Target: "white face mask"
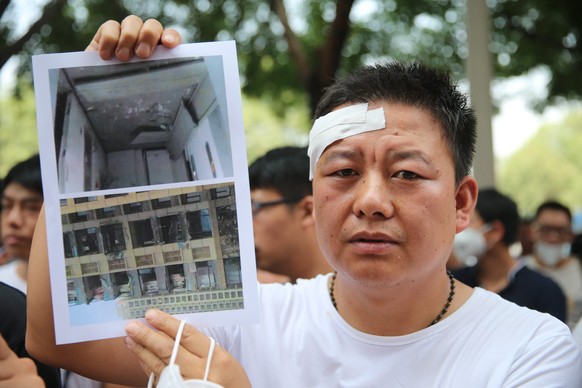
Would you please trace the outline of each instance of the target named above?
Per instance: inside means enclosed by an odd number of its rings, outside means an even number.
[[[539,259],[544,263],[549,266],[555,266],[561,259],[569,256],[571,248],[571,243],[556,244],[552,244],[541,241],[539,241],[534,244],[534,252]]]
[[[463,231],[457,234],[454,239],[453,251],[458,260],[469,266],[475,265],[480,257],[487,251],[487,243],[482,231],[472,227],[468,227]],[[486,224],[483,228],[488,227]]]
[[[204,378],[200,379],[184,380],[181,374],[179,365],[175,364],[176,355],[179,348],[180,341],[186,321],[181,321],[179,328],[176,335],[174,347],[171,356],[169,364],[164,369],[161,374],[156,388],[223,388],[222,386],[214,382],[208,381],[208,376],[210,364],[216,343],[212,337],[209,337],[211,341]],[[152,388],[153,384],[154,376],[152,371],[147,387]]]

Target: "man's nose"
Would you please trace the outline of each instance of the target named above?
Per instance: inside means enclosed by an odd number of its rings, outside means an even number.
[[[354,207],[353,211],[357,216],[376,217],[389,218],[393,216],[394,208],[392,198],[390,191],[390,184],[389,179],[385,177],[380,173],[374,173],[363,176],[358,184],[359,186],[356,191],[356,198],[354,202]]]
[[[15,205],[8,209],[4,209],[2,216],[6,218],[8,226],[9,225],[18,225],[18,226],[22,224],[22,210],[20,206],[16,205]]]

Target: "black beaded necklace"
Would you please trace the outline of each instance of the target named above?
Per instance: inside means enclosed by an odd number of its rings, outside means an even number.
[[[450,281],[450,290],[448,298],[446,303],[444,307],[434,320],[428,325],[429,327],[439,322],[442,318],[447,312],[453,300],[455,293],[455,282],[453,274],[449,271],[446,271]],[[332,275],[329,290],[329,295],[332,303],[335,309],[338,310],[336,301],[334,295],[334,289],[337,272],[338,271],[334,271]]]

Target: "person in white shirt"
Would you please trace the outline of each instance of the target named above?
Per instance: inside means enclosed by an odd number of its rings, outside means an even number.
[[[446,74],[420,64],[389,63],[363,67],[328,88],[317,108],[309,149],[316,231],[320,246],[334,273],[291,284],[260,285],[261,324],[219,327],[202,332],[186,324],[175,361],[184,379],[201,379],[210,363],[208,380],[226,387],[328,387],[332,386],[453,387],[548,386],[579,387],[582,376],[582,357],[566,325],[553,317],[515,305],[484,289],[467,287],[445,271],[455,235],[467,227],[477,199],[478,185],[471,173],[476,135],[476,121],[467,99]],[[35,237],[35,248],[27,346],[39,359],[110,380],[143,385],[151,371],[157,377],[167,368],[180,321],[155,309],[145,313],[149,326],[134,321],[127,325],[125,338],[58,346],[54,344],[52,313],[49,291],[45,222],[42,216]],[[135,53],[143,57],[150,56],[158,42],[172,48],[182,40],[175,30],[164,30],[159,22],[130,16],[120,24],[110,21],[102,25],[89,47],[99,52],[102,59],[128,60]],[[209,335],[220,345],[213,349]]]
[[[534,269],[551,278],[560,285],[567,298],[568,306],[568,314],[567,323],[572,328],[582,315],[582,267],[579,259],[570,254],[571,246],[574,236],[572,230],[572,217],[570,209],[558,201],[550,200],[538,205],[532,225],[533,237],[533,253],[524,257],[525,262],[530,268]]]
[[[35,154],[27,159],[16,164],[10,169],[4,180],[4,187],[1,193],[0,231],[3,244],[4,256],[7,263],[0,266],[0,281],[10,285],[26,293],[26,286],[28,263],[34,230],[43,202],[43,196],[41,172],[39,155]]]

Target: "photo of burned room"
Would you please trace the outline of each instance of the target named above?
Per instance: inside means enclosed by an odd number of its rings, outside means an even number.
[[[121,64],[61,68],[48,70],[54,109],[54,133],[59,193],[72,193],[224,178],[233,177],[232,149],[230,139],[222,56],[206,56],[144,61]]]
[[[244,308],[237,216],[233,183],[228,183],[121,194],[61,199],[61,210],[66,276],[71,326],[143,317],[148,308],[155,307],[173,314],[205,312]]]

